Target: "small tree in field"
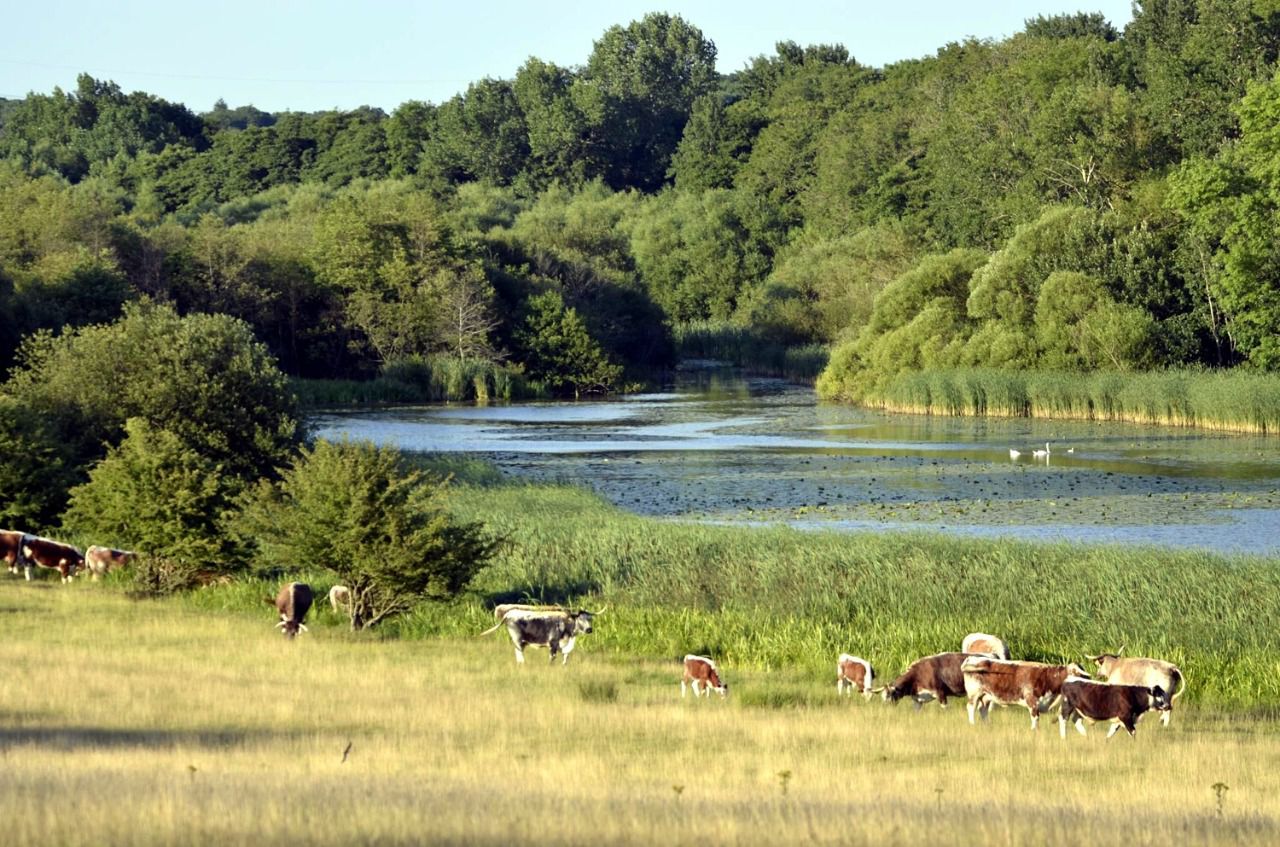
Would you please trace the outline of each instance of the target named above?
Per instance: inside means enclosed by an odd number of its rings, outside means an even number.
[[[320,566],[333,572],[351,591],[351,628],[363,629],[410,610],[421,599],[453,597],[466,586],[496,550],[497,542],[485,533],[481,524],[456,521],[443,507],[448,483],[407,468],[399,450],[366,443],[320,441],[301,455],[276,486],[264,482],[249,496],[242,514],[242,527],[256,544],[260,563],[281,566]]]

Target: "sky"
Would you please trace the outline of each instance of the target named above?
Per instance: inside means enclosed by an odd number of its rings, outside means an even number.
[[[366,104],[390,111],[408,99],[441,103],[483,77],[510,79],[530,56],[570,67],[585,64],[595,42],[610,26],[624,25],[653,11],[680,15],[717,45],[719,72],[739,71],[754,56],[773,53],[776,41],[843,44],[860,63],[875,66],[930,55],[946,43],[968,37],[1000,39],[1020,30],[1027,17],[1080,11],[1101,12],[1119,29],[1131,19],[1131,0],[1025,0],[1018,2],[936,0],[856,2],[812,0],[703,0],[696,2],[613,0],[493,0],[489,2],[408,2],[404,0],[217,0],[200,4],[171,0],[47,0],[12,4],[4,13],[6,35],[0,57],[0,97],[18,98],[32,92],[73,89],[78,72],[116,81],[125,91],[143,90],[203,113],[220,97],[232,106],[251,104],[265,111],[347,109]]]

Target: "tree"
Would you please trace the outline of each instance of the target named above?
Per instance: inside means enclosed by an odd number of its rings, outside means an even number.
[[[400,451],[367,443],[321,441],[302,452],[277,484],[262,483],[245,499],[238,529],[256,544],[256,560],[261,566],[326,568],[351,590],[351,628],[361,630],[406,612],[423,599],[448,599],[462,590],[495,552],[499,542],[485,533],[483,525],[454,519],[447,510],[447,482],[409,468]]]
[[[76,481],[75,469],[70,463],[65,446],[56,439],[41,416],[18,401],[0,394],[0,491],[5,492],[0,504],[0,523],[9,527],[19,527],[39,531],[52,526],[63,504],[66,490]]]
[[[590,336],[585,325],[574,308],[566,308],[559,292],[546,292],[529,299],[523,325],[516,331],[515,338],[530,377],[543,382],[552,391],[570,390],[577,398],[581,393],[610,392],[621,377],[623,368],[610,362],[597,342]]]

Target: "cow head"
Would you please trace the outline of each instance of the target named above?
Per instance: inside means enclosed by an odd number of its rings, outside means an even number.
[[[1168,693],[1160,685],[1151,687],[1151,708],[1163,712],[1171,711],[1172,704]]]
[[[908,696],[906,689],[897,687],[896,685],[889,685],[880,689],[883,701],[894,704],[903,697]]]
[[[1124,648],[1123,646],[1115,653],[1104,653],[1096,655],[1086,655],[1087,659],[1094,662],[1097,667],[1097,675],[1104,678],[1108,677],[1120,659],[1123,653]]]
[[[1068,678],[1073,677],[1079,677],[1088,679],[1090,675],[1088,673],[1082,666],[1073,662],[1066,666],[1069,676]]]
[[[282,620],[275,627],[282,629],[282,633],[287,639],[292,639],[300,632],[308,632],[307,626],[299,622],[290,620]]]
[[[599,612],[594,613],[586,610],[579,610],[576,614],[572,616],[574,620],[573,630],[575,634],[587,634],[593,632],[593,616]]]

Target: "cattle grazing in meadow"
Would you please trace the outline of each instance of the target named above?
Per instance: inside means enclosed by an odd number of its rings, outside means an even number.
[[[883,690],[882,696],[886,701],[894,703],[903,698],[910,698],[918,709],[930,699],[936,699],[941,707],[946,707],[947,697],[965,697],[965,688],[961,665],[971,654],[956,652],[946,652],[917,659],[900,677]]]
[[[578,634],[590,634],[593,630],[593,617],[603,612],[603,607],[598,613],[581,610],[577,612],[559,611],[542,612],[523,609],[510,609],[493,627],[480,634],[484,637],[505,625],[514,645],[517,663],[524,663],[523,649],[529,646],[548,647],[552,664],[557,654],[562,654],[562,664],[567,664],[568,655],[574,648]]]
[[[23,563],[22,558],[22,541],[25,533],[18,531],[0,530],[0,559],[6,563],[10,573],[16,575]]]
[[[331,608],[335,612],[349,613],[351,607],[352,599],[351,594],[351,590],[346,586],[340,584],[332,586],[328,594],[328,598]]]
[[[135,559],[136,554],[132,552],[94,545],[86,550],[84,560],[85,568],[90,572],[92,579],[96,581],[99,577],[110,572],[127,566]]]
[[[711,690],[716,691],[722,698],[728,695],[728,685],[722,681],[719,675],[718,668],[711,658],[689,654],[683,658],[683,674],[681,682],[681,691],[682,697],[686,696],[686,687],[691,687],[696,698],[704,695],[709,697]]]
[[[873,693],[873,668],[869,661],[843,652],[838,658],[837,667],[837,690],[839,694],[843,694],[846,688],[850,691],[860,691],[864,697],[869,699]]]
[[[554,605],[540,605],[528,604],[510,603],[508,604],[500,604],[494,607],[494,616],[496,621],[501,621],[511,611],[519,611],[545,613],[566,613],[568,610],[560,606]]]
[[[975,724],[975,710],[981,713],[983,720],[987,719],[991,705],[1023,705],[1030,711],[1032,731],[1037,728],[1040,714],[1048,710],[1061,695],[1062,686],[1069,677],[1084,677],[1088,675],[1078,664],[1058,665],[1021,661],[1006,661],[975,655],[965,659],[961,666],[967,699],[967,710],[970,724]]]
[[[1110,683],[1162,688],[1168,695],[1170,708],[1162,710],[1161,719],[1162,726],[1167,727],[1170,720],[1173,700],[1180,696],[1185,689],[1185,678],[1177,666],[1169,662],[1157,659],[1137,657],[1123,657],[1124,646],[1115,653],[1105,653],[1094,656],[1086,654],[1086,658],[1096,663],[1098,675]]]
[[[1115,722],[1106,736],[1109,740],[1122,725],[1132,738],[1135,734],[1136,723],[1141,715],[1153,709],[1166,714],[1171,707],[1170,697],[1162,687],[1105,683],[1074,676],[1067,679],[1062,686],[1062,700],[1059,718],[1060,737],[1066,738],[1066,723],[1073,720],[1078,733],[1086,735],[1083,719]]]
[[[1004,640],[996,636],[985,633],[976,632],[968,635],[962,640],[961,653],[987,654],[997,659],[1008,660],[1010,655],[1007,645]]]
[[[58,571],[63,583],[71,582],[78,570],[84,563],[84,557],[76,547],[49,539],[30,535],[24,535],[21,542],[21,555],[25,571],[25,578],[29,581],[31,577],[33,564],[42,567]]]
[[[293,582],[282,587],[275,599],[265,598],[266,604],[275,606],[281,620],[276,625],[285,637],[291,639],[295,637],[299,631],[308,632],[303,622],[313,603],[313,591],[307,583]]]

